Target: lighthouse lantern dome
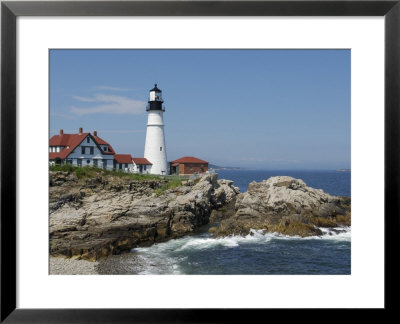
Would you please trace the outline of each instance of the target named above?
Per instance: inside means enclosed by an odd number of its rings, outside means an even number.
[[[150,91],[150,94],[149,101],[156,101],[163,102],[162,97],[162,92],[157,86],[157,84],[155,84],[154,89],[153,87]]]

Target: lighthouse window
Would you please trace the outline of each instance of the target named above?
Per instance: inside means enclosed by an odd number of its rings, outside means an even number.
[[[160,151],[162,151],[162,147],[160,147]]]

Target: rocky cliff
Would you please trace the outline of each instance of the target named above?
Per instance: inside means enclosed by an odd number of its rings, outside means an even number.
[[[195,181],[189,181],[184,185],[160,192],[156,192],[166,180],[159,179],[145,180],[133,180],[129,178],[106,176],[101,176],[79,180],[74,172],[55,171],[50,173],[50,253],[54,256],[63,256],[94,260],[112,254],[117,254],[139,245],[146,245],[185,235],[191,233],[201,226],[208,223],[211,211],[229,204],[239,193],[239,189],[233,186],[232,181],[217,180],[217,174],[209,174]]]
[[[209,229],[217,236],[235,234],[247,235],[251,229],[262,229],[269,232],[276,232],[288,235],[298,235],[303,237],[322,234],[320,227],[336,227],[342,225],[350,226],[350,198],[332,196],[319,189],[308,187],[302,180],[284,176],[270,178],[259,183],[251,182],[246,193],[237,194],[235,204],[231,204],[231,210],[225,210],[223,214],[219,215],[221,220],[218,226]]]

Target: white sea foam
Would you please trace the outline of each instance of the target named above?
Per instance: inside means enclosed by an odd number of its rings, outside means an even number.
[[[351,241],[351,227],[345,226],[340,226],[342,227],[328,228],[318,228],[322,231],[323,235],[322,236],[312,237],[307,238],[309,239],[318,239],[318,238],[326,240],[345,241]]]
[[[351,240],[351,227],[337,227],[335,228],[319,228],[324,235],[302,238],[299,236],[290,236],[277,233],[266,233],[262,230],[257,230],[251,229],[249,234],[245,236],[235,235],[219,238],[212,238],[209,233],[204,234],[180,238],[161,243],[157,243],[149,247],[137,248],[131,251],[138,254],[138,260],[140,265],[136,271],[140,274],[180,274],[183,272],[178,265],[185,263],[187,258],[185,254],[208,249],[219,248],[234,248],[250,244],[260,246],[271,243],[271,241],[288,240],[316,240],[347,241]]]
[[[191,250],[200,250],[218,247],[236,247],[242,244],[252,243],[253,244],[262,244],[267,243],[274,239],[277,240],[329,240],[350,241],[351,237],[351,227],[337,227],[333,228],[319,228],[324,235],[307,237],[303,238],[299,236],[292,236],[275,233],[266,233],[262,230],[251,229],[249,234],[245,236],[233,235],[220,238],[212,238],[209,234],[204,234],[200,236],[189,236],[172,240],[162,243],[157,243],[150,247],[142,248],[136,248],[135,251],[140,252],[145,252],[151,254],[156,254],[173,252]]]

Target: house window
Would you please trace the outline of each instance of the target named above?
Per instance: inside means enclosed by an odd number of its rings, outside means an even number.
[[[125,168],[128,168],[128,164],[126,162],[125,164]]]
[[[66,162],[67,164],[71,164],[72,166],[72,159],[67,159]]]
[[[98,160],[94,159],[93,162],[94,166],[97,167],[98,165]]]
[[[77,163],[79,167],[82,167],[82,159],[77,159]]]
[[[119,169],[122,169],[122,163],[119,163]]]
[[[107,160],[104,159],[103,162],[103,168],[106,169],[107,167]]]
[[[90,164],[90,160],[87,160],[87,164],[89,165]]]
[[[104,146],[104,152],[107,152],[107,146]]]
[[[93,155],[94,153],[94,147],[90,147],[90,154]]]
[[[85,147],[81,147],[81,154],[85,154]]]
[[[91,138],[87,137],[87,143],[90,143],[90,139]]]
[[[143,168],[146,172],[146,165],[144,165]]]

